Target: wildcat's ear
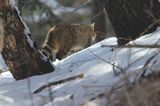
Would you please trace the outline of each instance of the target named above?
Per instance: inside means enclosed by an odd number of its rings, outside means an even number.
[[[94,28],[95,23],[93,23],[90,25],[93,30]]]

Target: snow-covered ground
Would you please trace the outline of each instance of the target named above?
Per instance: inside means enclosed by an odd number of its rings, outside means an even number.
[[[60,61],[57,61],[53,63],[55,66],[55,72],[39,76],[35,76],[30,78],[18,81],[14,80],[9,72],[5,72],[0,75],[0,106],[81,106],[112,89],[115,85],[118,86],[122,86],[124,83],[124,78],[132,83],[132,82],[137,81],[140,77],[149,73],[153,71],[158,71],[160,68],[160,60],[159,49],[154,48],[148,49],[150,48],[120,48],[102,47],[102,45],[117,45],[117,40],[115,37],[111,37],[100,42],[90,47],[76,53]],[[160,38],[160,28],[158,30],[150,34],[141,37],[133,42],[130,42],[130,44],[139,44],[152,45],[156,44],[157,46],[160,42],[159,40]],[[34,94],[32,93],[45,84],[49,82],[53,82],[68,78],[74,76],[81,74],[82,72],[84,76],[82,78],[78,78],[55,85],[54,85],[49,88],[44,89],[38,93]],[[90,106],[104,106],[106,102],[106,99],[102,97],[102,98],[93,102],[90,102]]]

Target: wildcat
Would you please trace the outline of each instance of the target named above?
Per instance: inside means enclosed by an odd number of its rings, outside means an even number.
[[[63,58],[64,58],[71,54],[87,47],[94,43],[94,40],[96,36],[96,34],[94,30],[94,24],[87,25],[73,24],[59,24],[49,30],[43,45],[42,48],[42,52],[45,56],[49,57],[53,62],[54,60],[55,62],[56,58],[60,60]]]

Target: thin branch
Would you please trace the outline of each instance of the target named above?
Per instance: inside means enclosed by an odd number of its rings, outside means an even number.
[[[76,8],[71,12],[71,14],[76,12],[81,8],[85,6],[91,2],[91,0],[86,0],[86,1]]]
[[[101,47],[105,47],[118,48],[160,48],[160,45],[101,45]]]
[[[108,61],[97,55],[88,49],[88,50],[91,54],[95,56],[99,59],[106,63],[107,63],[113,66],[113,70],[115,75],[119,75],[118,74],[115,70],[115,67],[121,71],[123,74],[123,69],[120,67],[116,65],[114,64],[116,63],[112,63]]]
[[[33,94],[39,93],[40,92],[44,89],[48,87],[52,87],[50,86],[61,84],[69,81],[74,80],[78,78],[83,78],[84,77],[84,73],[80,73],[80,74],[73,76],[72,76],[68,78],[63,79],[58,81],[52,82],[50,82],[42,86],[33,92]]]
[[[142,79],[143,78],[144,78],[148,67],[152,67],[150,65],[152,60],[160,53],[160,49],[159,51],[149,58],[145,63],[142,69],[143,72],[141,73],[140,78],[140,82]]]
[[[140,35],[140,36],[144,35],[147,31],[154,27],[157,23],[160,23],[160,18],[158,19],[148,26]]]

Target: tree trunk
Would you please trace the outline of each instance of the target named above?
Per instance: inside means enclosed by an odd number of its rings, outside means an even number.
[[[156,21],[160,18],[160,2],[157,0],[106,0],[106,3],[105,8],[107,12],[114,29],[116,34],[118,38],[118,43],[123,45],[124,44],[131,40],[132,40],[140,36],[140,35],[149,33],[155,30],[158,24],[160,25],[160,22]]]
[[[3,25],[4,21],[0,16],[0,53],[1,53],[3,48],[4,42],[4,29]]]
[[[106,16],[104,7],[105,1],[106,0],[93,0],[92,3],[93,1],[92,8],[92,12],[93,10],[92,17],[92,22],[95,23],[95,30],[97,35],[96,40],[97,42],[102,40],[107,37],[105,36],[107,35],[106,32]]]
[[[2,52],[2,55],[9,69],[13,76],[16,80],[23,79],[34,75],[38,75],[46,73],[51,72],[55,69],[53,67],[50,63],[49,60],[45,60],[38,50],[38,49],[29,31],[28,31],[26,26],[19,15],[18,11],[13,2],[15,0],[0,0],[0,20],[3,20],[4,36],[4,44]]]

